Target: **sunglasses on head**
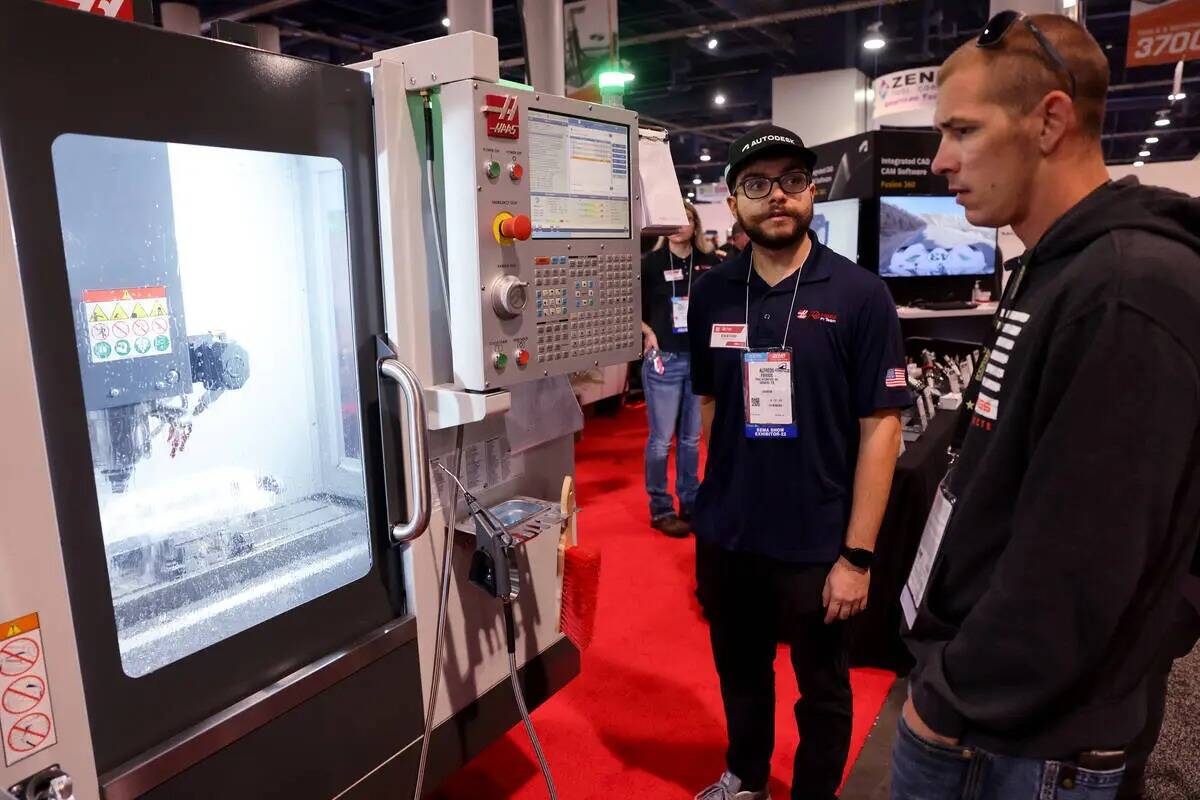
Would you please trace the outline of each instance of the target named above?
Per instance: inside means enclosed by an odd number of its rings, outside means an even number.
[[[1058,50],[1040,30],[1034,22],[1021,12],[1012,10],[999,12],[989,20],[976,42],[978,48],[993,48],[998,47],[1017,22],[1021,22],[1029,31],[1049,58],[1065,73],[1069,80],[1070,90],[1069,95],[1073,100],[1076,95],[1076,79],[1065,59]]]

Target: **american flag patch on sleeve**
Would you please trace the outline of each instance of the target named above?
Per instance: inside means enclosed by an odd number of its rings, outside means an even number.
[[[885,388],[906,388],[907,382],[905,370],[901,368],[893,368],[887,370],[885,374]]]

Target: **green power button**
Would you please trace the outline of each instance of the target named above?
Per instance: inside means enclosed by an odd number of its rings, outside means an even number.
[[[495,353],[493,359],[494,366],[498,370],[502,370],[507,366],[508,356],[504,353]]]
[[[487,176],[491,179],[497,179],[501,173],[501,166],[498,161],[490,160],[485,163],[485,169]]]

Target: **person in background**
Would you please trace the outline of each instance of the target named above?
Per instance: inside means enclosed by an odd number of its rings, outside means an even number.
[[[660,238],[652,251],[643,258],[641,269],[643,353],[642,381],[647,407],[649,435],[645,453],[645,482],[649,499],[651,526],[668,536],[684,537],[691,531],[691,513],[699,483],[698,475],[700,420],[698,399],[692,394],[687,316],[693,282],[703,270],[717,262],[700,226],[697,212],[691,204],[684,202],[689,224],[669,236]],[[668,489],[668,457],[673,436],[676,440],[676,471],[675,488],[679,503],[678,509]]]
[[[1151,684],[1181,604],[1181,586],[1195,555],[1200,520],[1200,200],[1108,175],[1101,138],[1109,79],[1109,60],[1087,30],[1063,15],[1008,12],[993,16],[978,38],[953,53],[940,70],[935,123],[943,136],[931,168],[944,177],[974,226],[1011,226],[1027,248],[1006,287],[983,357],[968,388],[948,472],[939,490],[901,599],[909,629],[905,638],[916,660],[893,754],[891,791],[894,800],[944,800],[967,797],[1111,799],[1117,795],[1130,747],[1145,725]]]
[[[736,221],[731,227],[729,236],[722,249],[725,255],[725,260],[731,260],[737,258],[746,248],[749,244],[749,239],[741,223]]]

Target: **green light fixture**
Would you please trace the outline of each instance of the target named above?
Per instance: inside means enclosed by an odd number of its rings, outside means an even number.
[[[608,70],[600,73],[598,77],[598,85],[600,89],[623,89],[625,85],[635,79],[635,74],[618,70]]]

